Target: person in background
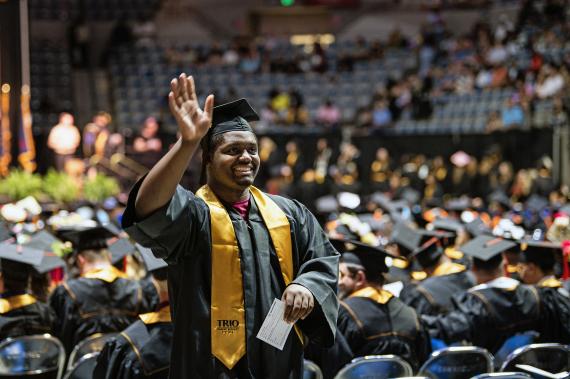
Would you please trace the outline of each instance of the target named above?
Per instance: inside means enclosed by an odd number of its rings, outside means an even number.
[[[48,136],[47,146],[54,151],[54,156],[55,166],[58,171],[63,171],[65,168],[65,163],[74,156],[80,144],[81,138],[78,127],[74,125],[74,117],[69,113],[64,112],[60,114],[59,121],[51,130]]]
[[[139,135],[134,139],[133,146],[134,152],[138,153],[138,161],[145,166],[149,168],[153,166],[160,158],[162,151],[162,142],[158,134],[160,126],[155,117],[148,117],[145,121],[142,129]]]

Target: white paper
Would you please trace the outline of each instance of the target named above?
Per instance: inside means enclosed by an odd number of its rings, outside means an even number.
[[[383,284],[382,288],[390,292],[395,296],[399,297],[400,294],[404,286],[402,281],[397,281],[397,282],[393,282],[388,284]]]
[[[283,318],[285,310],[285,302],[278,299],[275,299],[257,335],[257,338],[280,350],[283,350],[284,345],[293,326],[293,323],[286,322]]]

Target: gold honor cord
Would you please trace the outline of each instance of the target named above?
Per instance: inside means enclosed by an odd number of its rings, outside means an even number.
[[[230,369],[246,354],[246,342],[245,313],[242,274],[241,270],[238,243],[229,214],[209,186],[205,185],[198,190],[196,195],[205,201],[210,211],[212,247],[211,258],[212,263],[211,292],[211,344],[212,354]],[[289,223],[285,214],[270,198],[256,188],[252,186],[250,191],[258,207],[268,229],[279,260],[281,269],[286,285],[290,283],[293,277],[292,248]],[[301,337],[300,332],[296,327],[297,334]]]

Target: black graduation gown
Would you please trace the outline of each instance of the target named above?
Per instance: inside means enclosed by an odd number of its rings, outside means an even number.
[[[540,281],[537,287],[541,301],[542,319],[540,333],[540,342],[550,342],[566,344],[570,344],[570,294],[562,285],[562,283],[553,277]]]
[[[0,313],[0,340],[11,337],[16,337],[37,334],[52,333],[55,317],[54,313],[48,305],[37,300],[32,303],[23,306],[19,306],[12,304]],[[8,297],[1,300],[10,303],[11,298]]]
[[[169,378],[170,353],[173,331],[172,322],[158,322],[148,323],[138,320],[122,332],[115,338],[106,343],[97,360],[97,364],[94,371],[93,379],[165,379]]]
[[[323,379],[333,379],[336,375],[346,364],[350,363],[354,356],[343,334],[337,329],[335,340],[333,346],[325,348],[315,343],[310,342],[306,347],[304,351],[305,358],[317,364],[321,370],[323,375]]]
[[[414,308],[419,314],[434,315],[446,313],[453,309],[452,297],[467,290],[475,285],[475,281],[471,273],[467,271],[462,271],[456,273],[430,277],[418,283],[410,283],[405,286],[400,294],[400,299],[406,304]]]
[[[338,329],[345,337],[355,357],[374,355],[395,354],[409,362],[415,370],[426,360],[431,352],[431,348],[429,336],[414,309],[406,305],[396,297],[392,297],[384,304],[365,297],[350,297],[340,303],[338,325]]]
[[[540,330],[540,301],[538,291],[532,286],[519,284],[508,288],[495,287],[490,284],[474,287],[458,297],[454,298],[455,309],[445,315],[431,316],[422,316],[432,337],[443,339],[447,344],[462,341],[468,341],[477,346],[483,347],[494,354],[509,337],[521,332],[533,330]],[[511,280],[513,284],[518,282]]]
[[[142,245],[152,249],[155,255],[166,260],[169,264],[168,280],[174,327],[170,375],[174,378],[234,378],[297,378],[302,376],[302,344],[294,331],[290,334],[282,352],[256,338],[259,329],[274,299],[281,298],[285,286],[277,256],[270,239],[269,233],[253,199],[251,203],[248,220],[244,220],[230,205],[226,207],[233,225],[239,246],[243,281],[246,328],[246,355],[230,371],[211,354],[210,311],[211,265],[211,234],[209,209],[204,201],[179,186],[169,204],[138,223],[135,217],[134,204],[142,179],[135,186],[130,195],[128,204],[122,219],[124,227],[131,237]],[[277,196],[269,195],[286,214],[291,226],[291,231],[294,278],[292,282],[308,288],[315,297],[315,309],[307,318],[296,323],[307,337],[327,346],[334,342],[338,304],[336,296],[338,269],[338,254],[329,242],[314,216],[300,203]]]
[[[148,300],[144,296],[142,286],[138,281],[118,277],[110,283],[100,279],[84,277],[70,280],[56,288],[50,299],[50,304],[57,316],[54,332],[64,345],[68,354],[75,345],[84,339],[96,333],[106,333],[119,332],[135,321],[139,313],[146,313],[152,310]]]

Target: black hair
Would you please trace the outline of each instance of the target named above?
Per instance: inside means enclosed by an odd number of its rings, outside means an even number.
[[[200,180],[200,186],[206,184],[207,180],[207,175],[206,168],[208,163],[213,159],[213,155],[217,148],[222,144],[223,140],[224,134],[219,134],[209,138],[209,135],[204,136],[201,142],[202,154],[202,158]]]
[[[367,270],[362,266],[349,263],[344,263],[352,278],[360,271],[364,272],[366,276],[366,280],[370,283],[377,285],[383,285],[385,280],[383,273],[379,271],[377,272]]]
[[[23,263],[2,259],[1,262],[1,268],[4,284],[4,292],[16,292],[27,291],[29,287],[30,277],[31,273],[31,269],[29,265]]]
[[[487,271],[491,271],[495,270],[499,267],[503,260],[503,258],[502,254],[499,254],[494,257],[486,261],[477,258],[473,258],[473,266],[480,270]]]

